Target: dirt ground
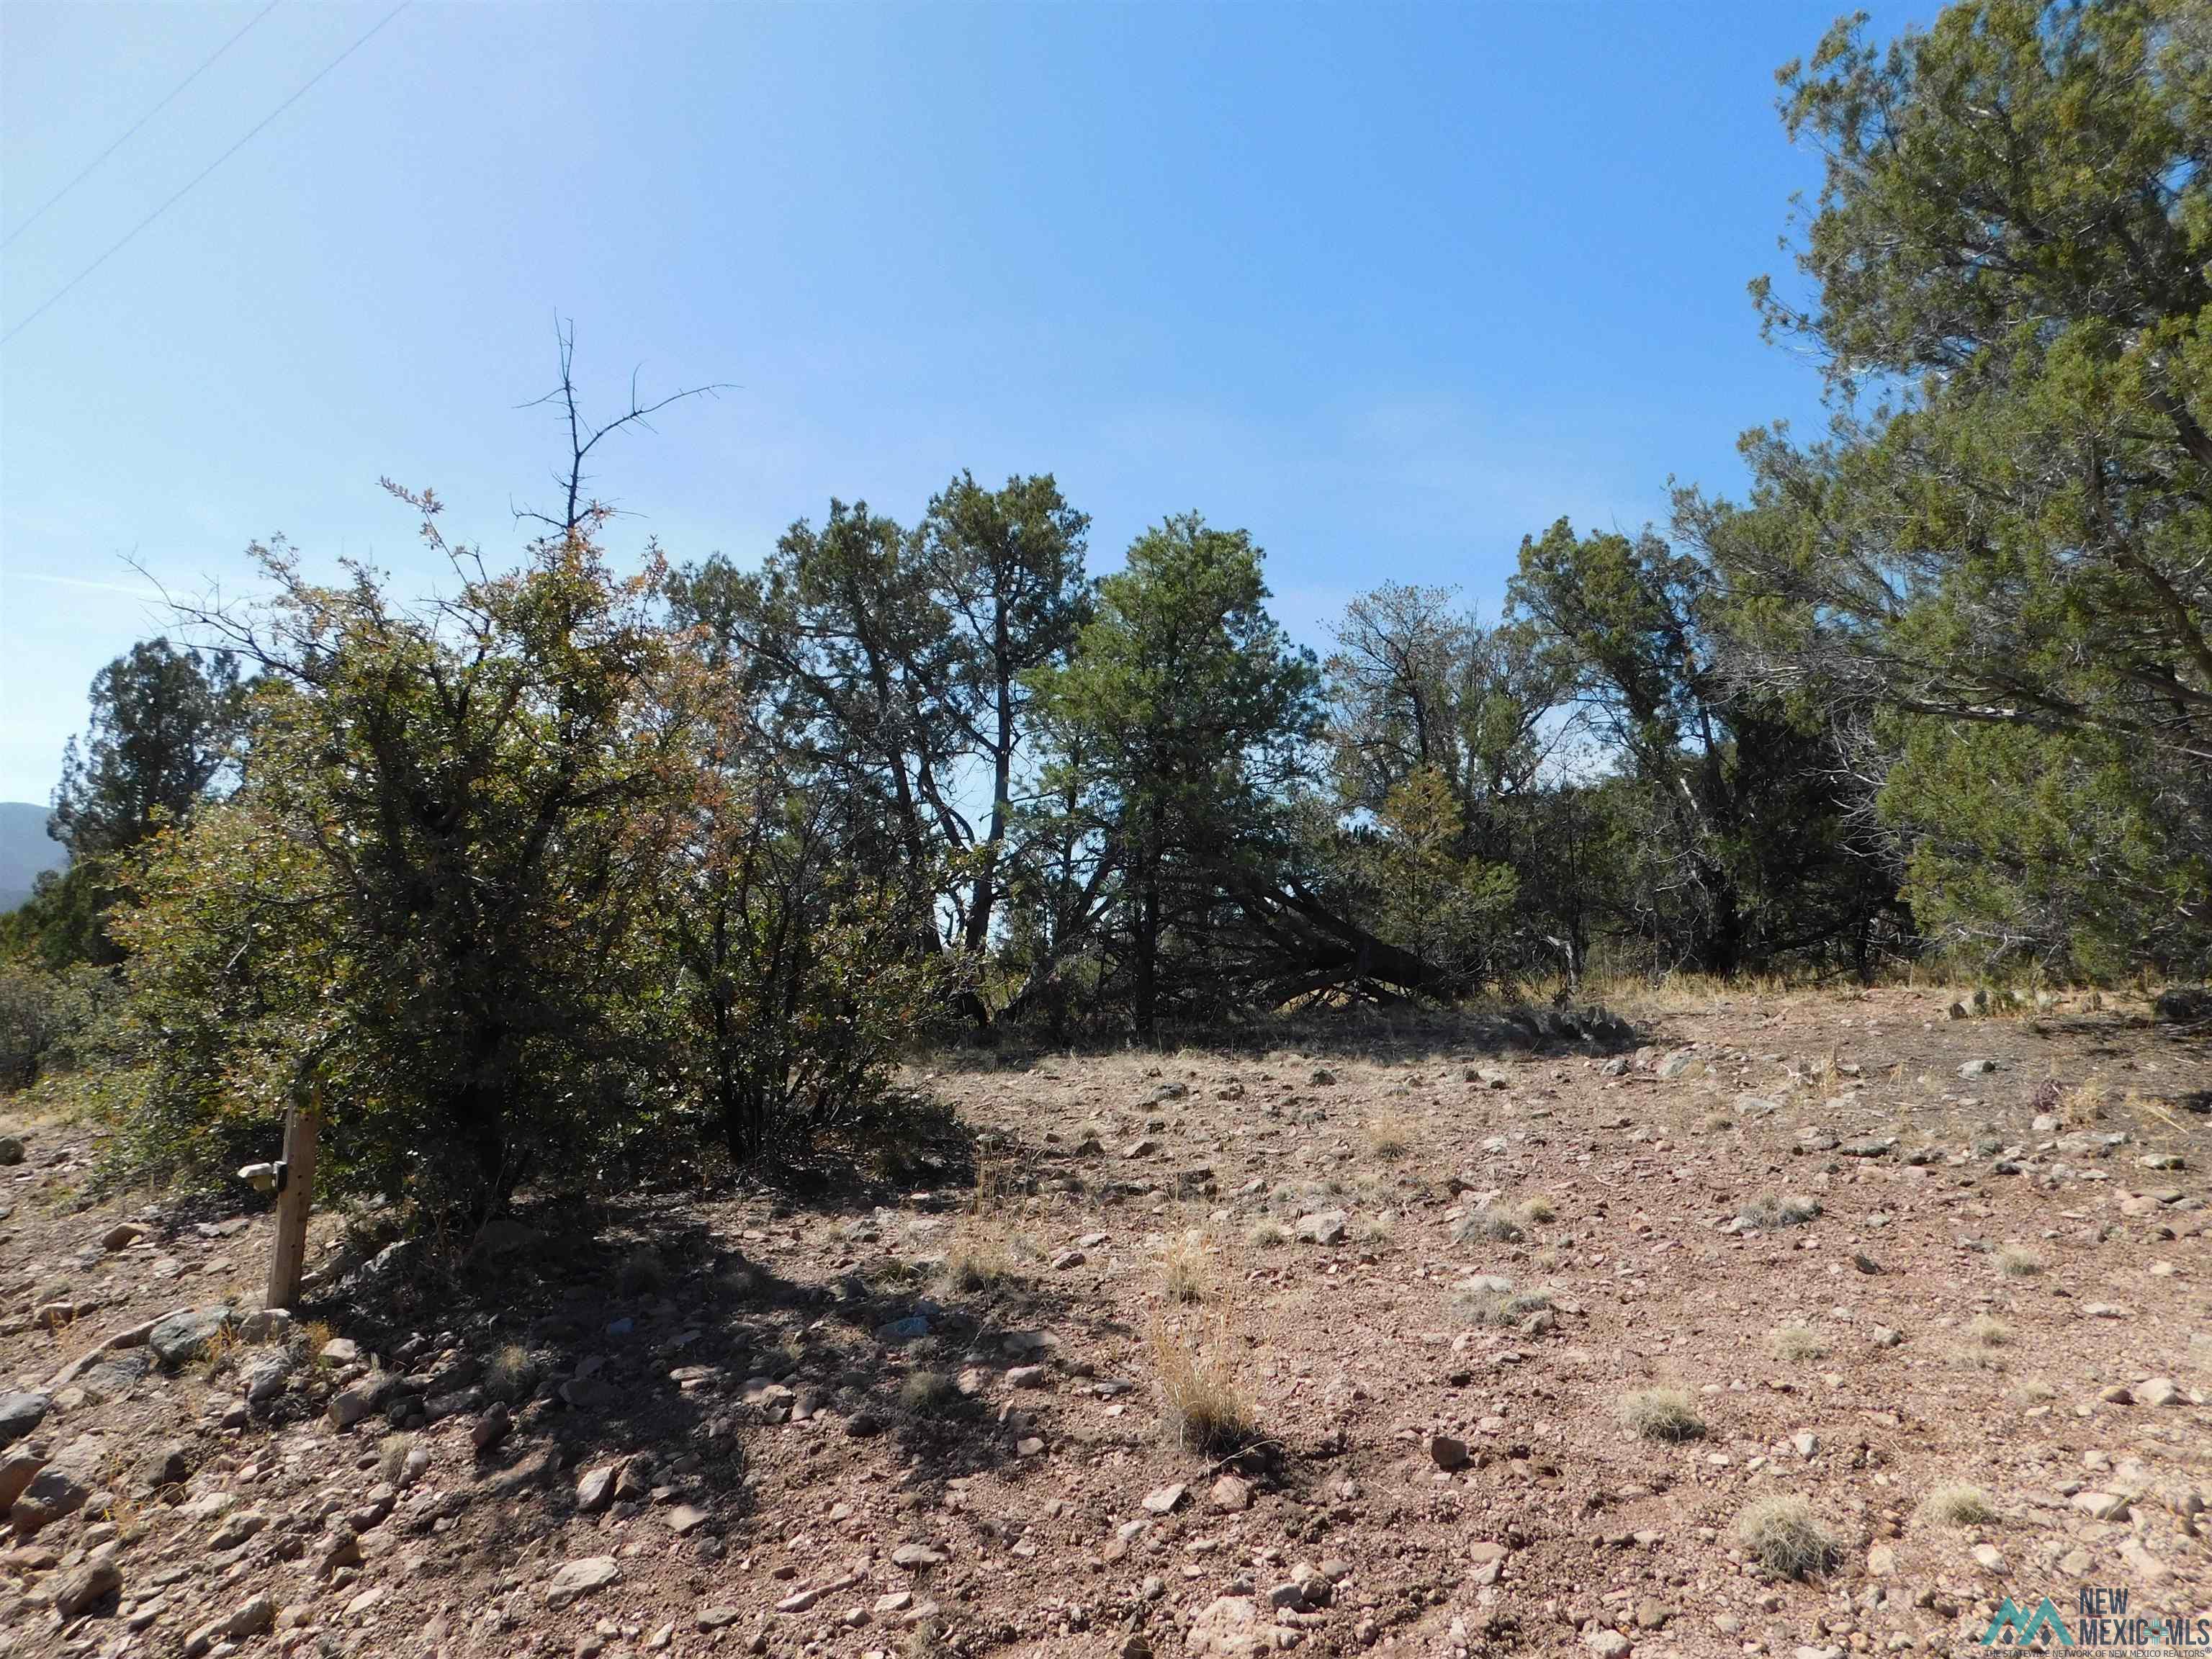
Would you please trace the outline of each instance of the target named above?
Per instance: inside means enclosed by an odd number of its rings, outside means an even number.
[[[1253,1046],[1153,1054],[964,1055],[915,1076],[966,1128],[889,1149],[872,1188],[646,1190],[523,1211],[457,1267],[404,1244],[366,1261],[312,1256],[323,1278],[291,1321],[256,1316],[270,1218],[91,1195],[96,1148],[80,1127],[0,1115],[23,1152],[0,1181],[0,1654],[1124,1655],[1303,1653],[1698,1655],[1974,1650],[2002,1606],[2051,1606],[2081,1651],[2144,1632],[2109,1617],[2212,1620],[2212,1250],[2206,1239],[2212,1036],[2087,998],[1948,1016],[1949,991],[1854,994],[1747,994],[1619,1006],[1635,1030],[1491,1015],[1399,1025],[1343,1018]],[[1249,1421],[1243,1440],[1176,1432],[1176,1405]]]

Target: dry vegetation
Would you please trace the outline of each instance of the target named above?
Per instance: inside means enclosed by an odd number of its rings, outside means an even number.
[[[307,1306],[287,1346],[221,1332],[178,1370],[60,1389],[30,1445],[100,1444],[110,1521],[82,1510],[21,1540],[0,1595],[47,1596],[115,1525],[123,1588],[61,1629],[43,1600],[0,1603],[20,1652],[96,1654],[148,1607],[158,1656],[265,1589],[289,1624],[235,1645],[331,1643],[428,1659],[434,1627],[452,1659],[599,1644],[604,1659],[759,1651],[775,1659],[1120,1654],[1134,1634],[1164,1659],[1247,1601],[1258,1638],[1298,1632],[1300,1651],[1491,1656],[1632,1644],[1637,1659],[1844,1648],[1971,1649],[2002,1586],[1978,1555],[1997,1525],[2014,1580],[2133,1583],[2179,1600],[2212,1591],[2212,1544],[2182,1522],[2212,1462],[2212,1344],[2202,1340],[2205,1121],[2185,1103],[2212,1082],[2203,1052],[2106,1012],[2043,1030],[1998,1013],[1949,1021],[1936,996],[1684,992],[1646,1053],[1480,1043],[1444,1021],[1317,1030],[1270,1051],[946,1057],[931,1084],[983,1142],[973,1164],[908,1144],[902,1185],[804,1197],[773,1188],[642,1191],[581,1212],[525,1209],[537,1242],[463,1274],[358,1275]],[[120,1251],[97,1248],[117,1214],[147,1214],[144,1195],[100,1200],[66,1125],[28,1124],[27,1163],[1,1175],[17,1321],[1,1335],[10,1374],[41,1385],[98,1336],[253,1281],[267,1218],[210,1237],[186,1213]],[[2091,1051],[2112,1079],[2092,1130],[2037,1129]],[[356,1566],[313,1574],[321,1516],[374,1515]],[[416,1387],[341,1431],[330,1402],[382,1373]],[[562,1566],[608,1557],[619,1576],[571,1606],[546,1601]],[[276,1522],[218,1553],[209,1541],[236,1510],[307,1517],[307,1533]],[[273,1397],[246,1407],[247,1381],[273,1352],[298,1361]],[[143,1486],[141,1448],[185,1447],[171,1485]],[[910,1183],[931,1163],[980,1172],[932,1192]],[[1326,1560],[1347,1574],[1324,1594],[1291,1574]],[[601,1506],[584,1495],[595,1469],[629,1483]],[[480,1649],[487,1608],[510,1608],[514,1624]]]

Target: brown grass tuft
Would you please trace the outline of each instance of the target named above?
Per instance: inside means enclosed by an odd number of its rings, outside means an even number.
[[[1669,1388],[1657,1388],[1629,1393],[1620,1405],[1620,1419],[1626,1429],[1640,1438],[1670,1443],[1680,1443],[1704,1437],[1707,1429],[1691,1395],[1685,1390]]]
[[[1739,1513],[1732,1532],[1735,1543],[1769,1572],[1788,1579],[1802,1579],[1826,1571],[1838,1562],[1842,1553],[1837,1542],[1818,1524],[1808,1503],[1800,1497],[1778,1495],[1753,1502]]]
[[[1218,1457],[1249,1448],[1258,1437],[1256,1407],[1242,1387],[1232,1334],[1224,1311],[1193,1334],[1185,1334],[1160,1313],[1155,1313],[1147,1333],[1164,1426],[1186,1448]]]

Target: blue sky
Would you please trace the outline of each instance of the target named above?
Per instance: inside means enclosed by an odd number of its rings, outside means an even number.
[[[575,319],[581,381],[599,403],[701,380],[732,383],[611,450],[601,489],[630,511],[616,539],[750,559],[835,493],[909,520],[950,474],[1051,471],[1094,521],[1094,570],[1161,514],[1195,507],[1267,546],[1279,615],[1316,646],[1347,596],[1386,579],[1454,584],[1492,612],[1521,537],[1558,517],[1629,526],[1661,515],[1669,475],[1736,489],[1735,434],[1754,422],[1817,417],[1817,376],[1796,354],[1761,343],[1744,283],[1780,269],[1790,194],[1817,185],[1817,157],[1788,146],[1773,112],[1775,65],[1811,49],[1838,4],[1012,5],[461,4],[418,0],[0,353],[0,799],[44,800],[98,666],[164,623],[132,560],[174,588],[240,585],[246,543],[281,531],[316,561],[368,555],[414,592],[435,580],[379,475],[439,489],[456,532],[497,552],[520,544],[510,507],[549,501],[558,441],[544,411],[518,408],[553,382],[555,319]],[[0,234],[18,223],[264,4],[9,3],[0,13]],[[0,332],[18,322],[355,40],[390,7],[284,0],[141,132],[0,252]]]

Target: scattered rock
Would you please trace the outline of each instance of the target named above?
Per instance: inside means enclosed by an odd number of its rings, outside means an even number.
[[[1468,1449],[1464,1442],[1447,1435],[1435,1434],[1428,1437],[1427,1447],[1429,1455],[1437,1469],[1449,1472],[1464,1468],[1469,1462]]]
[[[52,1607],[64,1621],[72,1620],[120,1590],[124,1577],[113,1557],[113,1545],[104,1547],[76,1569],[65,1574],[52,1593]]]
[[[1342,1240],[1347,1230],[1348,1215],[1340,1209],[1312,1212],[1301,1217],[1294,1223],[1294,1233],[1301,1241],[1325,1246],[1335,1244]]]
[[[1178,1482],[1160,1486],[1148,1492],[1142,1500],[1142,1506],[1147,1512],[1157,1515],[1166,1515],[1175,1510],[1182,1502],[1188,1489],[1184,1484]]]
[[[1262,1620],[1255,1599],[1249,1595],[1224,1595],[1209,1603],[1194,1620],[1185,1637],[1185,1653],[1194,1656],[1217,1656],[1220,1659],[1245,1659],[1273,1650],[1273,1626]]]
[[[613,1555],[599,1555],[567,1562],[554,1573],[545,1586],[544,1597],[549,1607],[560,1608],[608,1586],[620,1578],[620,1569]]]
[[[0,1449],[4,1449],[34,1431],[45,1417],[52,1403],[50,1396],[43,1392],[15,1391],[0,1395]]]
[[[231,1322],[232,1313],[227,1306],[181,1310],[155,1322],[148,1334],[147,1344],[161,1364],[173,1370],[204,1356],[225,1326]]]

